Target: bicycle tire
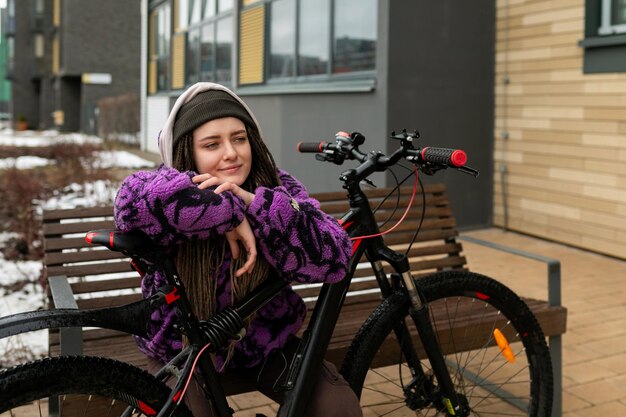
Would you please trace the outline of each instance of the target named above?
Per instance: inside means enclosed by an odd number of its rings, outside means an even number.
[[[106,358],[83,356],[65,356],[43,359],[0,371],[0,413],[9,412],[5,415],[28,415],[28,411],[34,411],[34,415],[48,415],[46,400],[50,397],[58,396],[60,404],[59,416],[88,416],[93,417],[119,415],[129,406],[135,407],[132,416],[145,415],[156,415],[167,399],[171,391],[168,387],[148,373],[132,365]],[[182,404],[175,411],[173,415],[180,417],[191,417],[191,412]]]
[[[471,415],[515,415],[535,417],[551,417],[553,384],[550,354],[542,331],[536,319],[526,304],[506,286],[486,276],[466,271],[447,271],[430,275],[417,281],[429,304],[430,314],[456,390],[467,402]],[[385,300],[368,319],[359,331],[348,351],[341,372],[360,398],[364,410],[369,409],[371,415],[447,415],[441,404],[418,404],[419,394],[405,394],[401,386],[408,386],[408,371],[393,329],[402,320],[406,320],[416,349],[422,347],[409,315],[409,300],[405,294],[398,292]],[[515,363],[510,364],[494,342],[493,327],[498,327],[506,336],[515,356]],[[521,410],[493,394],[489,389],[499,387],[510,391],[525,402],[526,410]],[[459,313],[462,308],[472,308],[474,324],[477,318],[485,322],[470,326],[465,315],[465,331],[449,332],[463,320]],[[387,353],[391,342],[398,353],[392,357],[396,365],[374,370],[379,364],[387,363],[390,357],[380,358],[383,342]],[[417,351],[424,369],[430,373],[425,355]],[[471,371],[479,378],[475,381],[469,380],[467,371]],[[469,341],[477,336],[484,338],[480,343]],[[463,342],[477,348],[468,350],[463,348]],[[480,330],[492,327],[491,331]],[[516,400],[509,395],[508,400]],[[412,402],[412,409],[407,405]]]

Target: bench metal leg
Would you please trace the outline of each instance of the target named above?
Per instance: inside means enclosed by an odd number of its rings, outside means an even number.
[[[48,278],[48,282],[51,292],[55,308],[61,308],[78,309],[74,296],[66,276],[56,276]],[[83,352],[83,347],[82,328],[60,328],[60,356],[73,355],[81,355]],[[58,397],[51,397],[49,400],[49,417],[58,416],[60,412],[59,400]]]

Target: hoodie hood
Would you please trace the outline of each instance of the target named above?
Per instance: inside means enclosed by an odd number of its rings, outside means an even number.
[[[219,84],[207,82],[200,82],[191,86],[182,94],[177,99],[167,119],[163,128],[159,134],[158,142],[161,158],[165,166],[172,167],[173,161],[173,129],[177,114],[182,106],[198,94],[205,91],[212,90],[218,90],[226,92],[239,102],[249,114],[259,132],[261,131],[258,121],[248,106],[244,103],[242,99],[229,89]]]

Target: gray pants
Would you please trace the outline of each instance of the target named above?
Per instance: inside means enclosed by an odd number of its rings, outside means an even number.
[[[320,370],[310,403],[307,409],[306,417],[362,417],[362,413],[358,399],[346,381],[339,373],[333,364],[324,360],[323,365]],[[283,392],[276,392],[273,388],[276,379],[283,372],[285,363],[289,363],[289,357],[293,343],[286,347],[285,353],[277,352],[272,360],[268,360],[265,366],[239,372],[232,372],[236,378],[240,378],[257,380],[257,389],[265,395],[279,403],[283,400]],[[190,384],[186,394],[185,402],[195,417],[214,417],[213,409],[210,402],[205,396],[195,377]],[[164,364],[154,359],[149,358],[148,371],[154,375]],[[171,378],[167,385],[173,387],[175,381]]]

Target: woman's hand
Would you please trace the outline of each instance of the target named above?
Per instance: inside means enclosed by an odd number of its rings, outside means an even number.
[[[246,272],[250,273],[252,271],[257,256],[256,241],[248,220],[244,216],[244,220],[235,228],[225,234],[232,253],[233,259],[238,259],[240,253],[238,241],[241,241],[247,252],[247,259],[245,264],[235,272],[235,276],[238,277],[242,276]]]
[[[217,195],[225,191],[229,191],[241,198],[248,208],[255,196],[254,194],[244,190],[236,184],[222,180],[221,178],[215,177],[208,174],[201,174],[193,177],[192,182],[198,185],[198,189],[206,189],[216,185],[218,186],[214,191]]]

